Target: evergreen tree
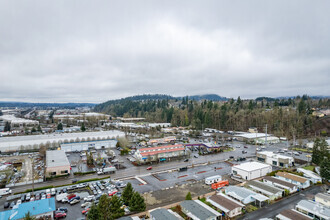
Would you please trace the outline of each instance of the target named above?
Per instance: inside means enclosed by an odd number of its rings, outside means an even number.
[[[87,218],[89,220],[99,220],[100,218],[98,207],[93,203],[88,213]]]
[[[83,122],[81,126],[81,131],[85,132],[86,130],[84,122]]]
[[[33,133],[37,131],[34,126],[31,130],[32,134]]]
[[[110,207],[111,219],[117,219],[123,216],[125,213],[124,209],[121,208],[122,204],[122,203],[118,196],[114,195],[110,200]]]
[[[134,212],[138,212],[143,211],[146,209],[146,205],[144,201],[144,199],[138,192],[134,192],[130,202],[130,211]]]
[[[113,218],[111,218],[110,203],[110,198],[105,194],[100,197],[100,198],[98,206],[99,218],[103,220],[109,220]]]
[[[41,126],[39,124],[37,130],[38,132],[42,132]]]
[[[59,123],[57,126],[57,130],[63,130],[63,126],[62,123]]]
[[[327,142],[323,139],[316,138],[316,140],[314,141],[312,157],[312,161],[313,163],[318,165],[326,158],[330,159],[329,158],[329,153],[327,145]]]
[[[7,121],[5,124],[4,131],[6,132],[11,130],[11,126],[9,122]]]
[[[192,197],[190,192],[188,192],[185,198],[185,200],[192,200]]]
[[[321,177],[325,179],[326,181],[330,180],[330,162],[329,158],[325,158],[320,165],[320,173]]]
[[[29,212],[27,213],[26,213],[23,219],[26,220],[36,220],[36,218],[30,215],[32,214]]]
[[[127,183],[127,184],[122,193],[122,197],[121,197],[123,201],[124,204],[128,206],[130,206],[130,201],[132,198],[134,191],[132,186],[131,183]]]

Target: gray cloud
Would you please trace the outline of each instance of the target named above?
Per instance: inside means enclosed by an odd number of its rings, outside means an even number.
[[[330,58],[329,1],[249,1],[135,1],[29,1],[19,2],[11,1],[0,1],[0,100],[52,102],[101,102],[110,99],[145,93],[159,93],[175,95],[187,95],[213,93],[229,97],[281,96],[302,94],[319,95],[330,95]]]

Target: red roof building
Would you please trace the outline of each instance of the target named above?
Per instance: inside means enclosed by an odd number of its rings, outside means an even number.
[[[183,145],[179,144],[177,145],[157,146],[158,147],[142,148],[137,150],[135,154],[136,159],[143,162],[156,161],[162,161],[175,157],[184,156],[185,154],[185,148]]]

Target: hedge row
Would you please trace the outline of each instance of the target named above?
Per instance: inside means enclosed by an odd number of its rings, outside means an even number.
[[[86,172],[74,172],[74,175],[80,176],[90,174],[96,173],[96,171],[88,171]]]

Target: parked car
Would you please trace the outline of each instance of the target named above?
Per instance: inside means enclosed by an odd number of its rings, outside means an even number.
[[[76,183],[78,180],[77,179],[73,179],[72,182],[72,183]]]
[[[18,205],[22,204],[22,200],[18,200],[16,204],[17,205]]]
[[[26,195],[26,201],[29,201],[31,199],[31,195],[32,194],[28,193]]]
[[[44,194],[42,194],[41,199],[41,200],[46,199],[46,195]]]
[[[51,193],[48,193],[46,196],[47,200],[49,198],[51,198]]]
[[[147,170],[152,170],[152,166],[148,166],[150,167],[147,167]]]
[[[86,202],[82,204],[81,207],[84,208],[91,205],[91,202]]]
[[[194,158],[198,158],[199,156],[198,155],[194,155]]]
[[[54,196],[56,195],[56,190],[57,189],[53,188],[51,190],[51,195]]]
[[[243,147],[247,149],[248,147],[249,146],[245,146]]]
[[[233,159],[234,159],[234,156],[231,156],[228,158]]]
[[[77,194],[70,194],[67,196],[68,200],[69,200],[77,196],[75,195]]]
[[[80,197],[78,196],[75,197],[70,199],[69,202],[70,203],[72,202],[70,201],[76,200],[80,200]]]
[[[60,213],[56,213],[54,217],[56,219],[62,218],[66,218],[67,214],[62,212]]]
[[[87,215],[87,214],[90,209],[91,208],[87,208],[83,210],[82,213],[83,214]]]
[[[59,207],[57,210],[64,212],[67,212],[69,210],[65,207]]]
[[[97,192],[97,190],[93,190],[93,194],[95,195],[99,194]]]
[[[11,208],[13,208],[15,206],[15,202],[13,202],[15,201],[11,202],[10,207]]]
[[[90,202],[94,200],[95,198],[95,196],[91,195],[84,198],[85,203],[86,202]]]
[[[70,201],[70,205],[73,205],[80,202],[80,200],[76,199],[72,199],[74,200]]]
[[[189,160],[190,159],[185,159],[184,162],[188,162]]]
[[[116,195],[115,194],[119,191],[113,190],[115,191],[109,191],[108,194],[110,196]]]
[[[21,201],[24,202],[25,200],[25,195],[22,195],[21,197]]]
[[[35,200],[40,200],[41,196],[40,193],[36,193],[35,196]]]
[[[10,204],[9,202],[5,202],[4,205],[5,210],[6,209],[9,208]]]

